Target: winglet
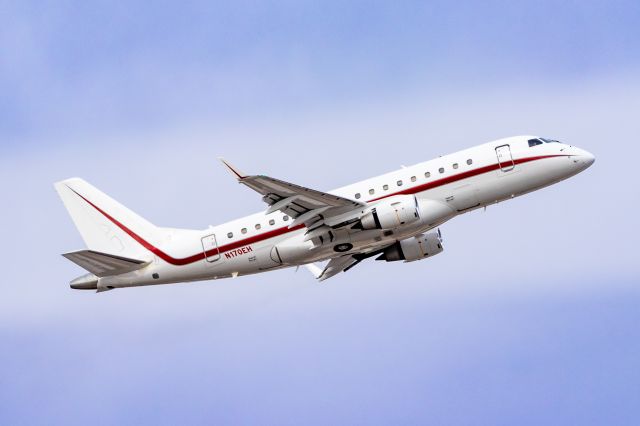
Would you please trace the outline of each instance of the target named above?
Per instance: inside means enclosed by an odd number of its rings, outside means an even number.
[[[306,264],[304,265],[314,277],[314,278],[318,279],[322,276],[323,270],[313,263],[309,263],[311,264]]]
[[[219,159],[227,169],[236,179],[241,180],[248,176],[243,174],[243,173],[233,166],[227,162],[224,158],[220,157]]]

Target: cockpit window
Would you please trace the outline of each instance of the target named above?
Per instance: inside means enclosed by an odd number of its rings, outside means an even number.
[[[554,140],[546,138],[538,138],[547,143],[561,143],[557,140]]]
[[[528,141],[529,147],[532,147],[537,145],[541,145],[543,142],[539,139],[532,139]]]

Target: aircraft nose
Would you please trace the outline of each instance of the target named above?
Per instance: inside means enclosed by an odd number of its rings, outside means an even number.
[[[583,151],[582,155],[581,156],[581,160],[586,168],[592,165],[595,161],[595,156],[587,151]]]
[[[585,150],[578,148],[574,148],[573,154],[571,158],[573,158],[573,163],[578,166],[581,171],[591,166],[595,161],[595,156],[589,152]]]

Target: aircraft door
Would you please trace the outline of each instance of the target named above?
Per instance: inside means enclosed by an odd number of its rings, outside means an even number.
[[[211,234],[206,236],[201,239],[204,255],[207,262],[214,262],[220,259],[220,255],[215,234]]]
[[[510,145],[507,144],[496,147],[496,153],[498,161],[500,168],[503,172],[509,172],[515,168],[515,164],[513,160],[510,148]]]

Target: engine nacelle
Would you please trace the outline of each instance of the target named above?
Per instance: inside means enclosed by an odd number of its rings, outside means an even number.
[[[374,206],[367,209],[360,220],[362,229],[394,229],[399,227],[416,221],[420,219],[417,202],[415,196],[406,195],[402,195],[389,198],[381,201]]]
[[[270,254],[271,260],[279,264],[289,264],[294,263],[308,256],[310,251],[315,247],[312,242],[303,240],[304,235],[300,234],[285,240],[272,247]]]
[[[307,239],[305,235],[301,233],[285,240],[272,247],[270,254],[271,260],[279,264],[295,264],[308,257],[310,253],[316,246],[313,241]],[[353,249],[349,232],[344,229],[328,229],[322,237],[322,241],[317,241],[319,245],[330,246],[337,253],[342,253],[347,252]]]
[[[376,260],[384,260],[388,262],[403,260],[407,262],[424,259],[433,256],[442,252],[443,250],[441,232],[438,230],[424,234],[420,234],[414,237],[402,240],[387,248]]]

